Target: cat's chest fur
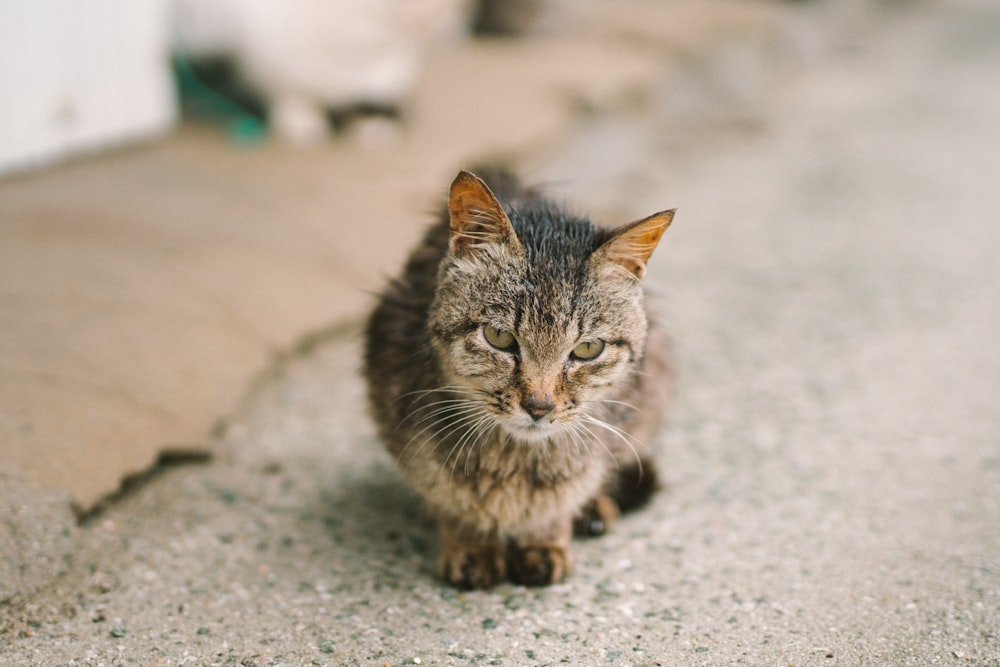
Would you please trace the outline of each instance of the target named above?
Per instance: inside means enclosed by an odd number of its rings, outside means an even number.
[[[459,513],[467,525],[485,533],[507,534],[517,532],[532,532],[575,510],[597,493],[608,472],[609,460],[605,452],[596,453],[581,445],[541,442],[536,443],[514,442],[502,433],[493,433],[471,446],[467,443],[445,442],[446,447],[434,448],[442,453],[435,457],[414,457],[407,465],[407,475],[411,483],[438,511]],[[417,446],[440,444],[420,442]]]

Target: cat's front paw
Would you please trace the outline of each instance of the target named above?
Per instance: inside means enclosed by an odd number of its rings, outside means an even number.
[[[495,545],[477,545],[473,547],[454,545],[442,551],[438,566],[440,578],[455,587],[468,590],[489,588],[506,579],[506,564],[503,550]]]
[[[562,580],[568,574],[571,565],[568,551],[564,547],[556,545],[536,545],[538,546],[517,547],[513,549],[509,559],[510,578],[515,583],[530,586],[541,586],[553,584]]]
[[[617,503],[607,494],[601,493],[579,510],[573,521],[573,528],[576,535],[584,537],[594,537],[603,535],[617,522],[621,514]]]

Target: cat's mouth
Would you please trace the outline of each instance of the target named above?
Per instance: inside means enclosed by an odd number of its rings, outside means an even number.
[[[520,419],[515,417],[504,420],[503,426],[505,431],[512,437],[518,440],[532,442],[539,442],[550,438],[562,432],[563,428],[560,424],[547,420]]]

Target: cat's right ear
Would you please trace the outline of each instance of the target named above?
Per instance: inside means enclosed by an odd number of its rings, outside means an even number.
[[[611,231],[611,238],[597,251],[604,260],[610,261],[612,266],[634,279],[641,280],[646,273],[646,263],[657,245],[664,232],[670,224],[674,216],[675,210],[669,210],[660,212],[633,223],[619,227]]]
[[[520,245],[510,221],[499,202],[482,179],[466,171],[461,171],[451,185],[448,207],[450,219],[450,235],[449,248],[454,255],[461,256],[477,248],[491,243]]]

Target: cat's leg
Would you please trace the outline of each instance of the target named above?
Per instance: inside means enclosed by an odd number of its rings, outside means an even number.
[[[438,566],[439,576],[448,583],[461,589],[482,589],[491,587],[506,578],[506,564],[504,543],[495,535],[484,535],[464,527],[451,518],[438,518],[438,527],[441,545]]]
[[[654,460],[648,454],[621,466],[613,477],[609,491],[611,496],[622,512],[628,512],[640,508],[649,502],[660,486],[659,478]]]
[[[580,536],[599,536],[608,531],[618,520],[622,513],[637,509],[647,503],[659,487],[658,477],[653,459],[647,455],[620,463],[618,468],[612,470],[608,481],[600,493],[582,507],[574,518],[573,531]]]
[[[578,511],[573,520],[573,529],[576,536],[591,537],[603,535],[619,520],[621,513],[618,505],[612,497],[606,493],[601,492],[582,507]]]
[[[549,585],[561,581],[571,570],[570,543],[572,536],[572,518],[568,516],[554,523],[546,529],[514,536],[509,549],[508,567],[511,580],[516,583],[531,586]]]

